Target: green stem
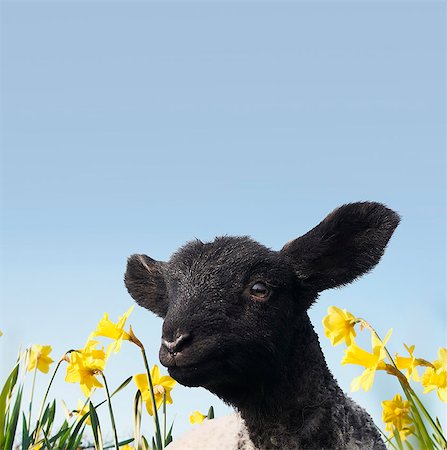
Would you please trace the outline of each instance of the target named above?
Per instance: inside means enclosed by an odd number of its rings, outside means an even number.
[[[396,446],[393,444],[391,440],[392,438],[387,436],[377,425],[376,427],[379,432],[383,437],[385,440],[385,444],[389,444],[394,448],[392,449],[398,450]]]
[[[107,382],[105,376],[103,372],[101,372],[102,379],[103,379],[107,397],[111,421],[114,434],[115,450],[119,450],[119,446],[116,427],[113,411],[111,403],[111,399],[109,391]]]
[[[34,368],[33,380],[32,381],[31,393],[29,409],[28,422],[28,429],[31,429],[31,422],[32,408],[34,393],[36,376],[37,374],[38,358],[36,358],[36,364]]]
[[[164,447],[162,443],[160,426],[154,393],[152,380],[146,354],[144,347],[140,347],[141,349],[148,378],[151,397],[154,414],[154,419],[156,431],[156,437],[158,450],[162,450]]]
[[[433,441],[430,436],[426,428],[419,411],[414,398],[418,399],[418,404],[423,407],[421,403],[416,395],[409,385],[407,387],[398,377],[398,380],[407,398],[412,406],[412,411],[416,418],[418,422],[420,430],[422,434],[421,437],[428,449],[433,449]],[[392,365],[398,370],[397,366],[393,358],[386,347],[384,347],[387,355]],[[381,342],[383,341],[378,334],[375,329],[371,327],[372,331]],[[433,426],[433,421],[427,411],[426,414]],[[435,427],[435,431],[438,429]],[[425,408],[422,409],[425,410]]]
[[[430,423],[435,430],[439,437],[443,442],[445,447],[447,448],[447,440],[444,436],[441,430],[433,419],[428,412],[419,398],[416,394],[411,387],[409,388],[408,388],[410,393],[416,402],[426,418]]]
[[[51,378],[45,394],[42,402],[38,416],[38,419],[37,419],[35,432],[33,438],[33,442],[31,443],[35,444],[38,437],[40,433],[40,422],[43,412],[48,395],[56,374],[63,360],[64,359],[61,359],[56,366],[56,367]]]
[[[164,392],[163,397],[163,445],[167,444],[166,443],[166,421],[167,423],[166,416],[166,392]]]

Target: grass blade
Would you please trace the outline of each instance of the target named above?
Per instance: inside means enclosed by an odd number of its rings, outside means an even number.
[[[165,442],[165,447],[173,441],[172,434],[173,427],[174,423],[174,421],[173,421],[166,437]]]
[[[132,380],[133,377],[131,376],[125,380],[110,396],[111,397],[112,397],[127,386]]]
[[[134,403],[134,437],[135,445],[137,450],[140,448],[141,425],[142,409],[142,398],[141,393],[138,389],[135,394]]]
[[[26,421],[25,413],[22,412],[22,443],[21,441],[22,448],[27,449],[29,446],[32,440],[32,436],[30,436],[29,432],[29,428],[27,424],[27,419]]]
[[[22,397],[22,392],[24,388],[20,387],[18,392],[12,412],[11,416],[9,418],[7,425],[5,437],[5,441],[4,450],[12,450],[15,436],[17,427],[18,420],[20,415],[20,409]]]
[[[91,401],[89,403],[90,416],[91,420],[91,425],[94,438],[95,448],[95,450],[103,450],[103,443],[101,430],[98,416],[94,407]]]
[[[145,437],[143,435],[142,438],[142,446],[143,450],[150,450],[150,447]]]
[[[130,438],[123,441],[119,442],[119,445],[120,447],[128,444],[134,441],[134,439],[132,438]],[[105,445],[104,450],[112,448],[116,447],[115,446],[115,444],[110,444],[106,446]]]
[[[67,446],[67,450],[76,449],[77,447],[77,443],[79,443],[82,438],[83,432],[85,425],[83,428],[84,423],[90,415],[90,413],[85,413],[82,417],[76,424],[73,431],[70,436]],[[81,433],[81,429],[82,427],[82,431]]]
[[[6,437],[6,430],[7,414],[9,410],[9,406],[17,380],[18,376],[20,361],[18,361],[12,370],[5,383],[2,389],[0,396],[0,448],[4,448]]]

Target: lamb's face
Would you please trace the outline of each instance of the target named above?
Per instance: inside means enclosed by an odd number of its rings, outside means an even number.
[[[141,305],[164,318],[160,359],[175,379],[184,385],[205,387],[226,399],[239,390],[257,386],[257,380],[267,382],[276,364],[286,364],[291,347],[294,328],[320,291],[349,283],[359,276],[367,272],[378,263],[391,236],[399,221],[398,214],[380,204],[365,202],[345,205],[332,212],[321,223],[304,235],[288,243],[279,251],[272,251],[246,237],[224,237],[205,244],[199,241],[189,243],[174,254],[169,262],[158,262],[144,255],[134,255],[129,258],[125,281],[130,294]]]
[[[256,378],[265,379],[279,355],[283,355],[289,343],[286,329],[290,329],[296,313],[296,299],[299,295],[300,286],[292,266],[284,254],[272,251],[248,238],[223,237],[211,243],[191,242],[174,254],[170,261],[163,266],[162,273],[166,284],[167,300],[167,310],[164,319],[160,352],[160,362],[168,368],[171,376],[183,384],[190,386],[202,386],[219,393],[224,389],[242,387],[248,382],[256,384]]]

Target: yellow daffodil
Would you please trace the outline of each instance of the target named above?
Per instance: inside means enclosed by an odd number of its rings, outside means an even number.
[[[392,400],[387,400],[382,402],[382,406],[383,410],[382,415],[382,420],[386,425],[386,429],[392,436],[395,428],[398,431],[402,440],[406,440],[409,435],[414,433],[415,428],[412,424],[412,420],[409,414],[410,412],[410,405],[408,401],[403,401],[401,395],[396,394]]]
[[[168,376],[161,376],[158,366],[154,365],[151,371],[151,375],[157,411],[162,404],[165,393],[166,395],[166,403],[171,404],[173,403],[170,392],[177,382],[174,379]],[[134,381],[142,396],[142,400],[145,402],[147,410],[150,415],[154,414],[151,396],[147,374],[138,374],[133,377]]]
[[[89,340],[83,350],[71,352],[67,369],[65,381],[73,383],[79,382],[82,391],[86,397],[90,396],[94,388],[103,386],[97,379],[96,376],[100,374],[104,369],[107,358],[107,356],[103,349],[96,349],[97,341]]]
[[[126,444],[122,446],[120,446],[120,450],[134,450],[134,447],[130,446],[132,445]]]
[[[332,346],[335,346],[344,341],[345,341],[348,346],[351,345],[356,334],[354,327],[357,321],[356,317],[355,317],[344,309],[343,310],[334,306],[328,307],[328,315],[324,317],[322,322],[324,327],[326,337],[330,339]]]
[[[189,417],[190,423],[193,424],[199,424],[203,422],[207,417],[208,416],[201,413],[198,411],[194,411]]]
[[[439,359],[433,362],[434,369],[431,367],[427,368],[426,372],[422,375],[421,383],[424,387],[424,393],[427,393],[437,388],[437,394],[440,400],[447,403],[447,348],[440,348],[438,353]]]
[[[52,351],[52,347],[48,345],[47,346],[37,345],[32,345],[30,349],[29,357],[27,367],[27,371],[31,371],[37,369],[44,373],[48,373],[50,364],[53,362],[53,359],[49,357],[50,352]]]
[[[89,409],[89,405],[84,402],[85,401],[78,400],[78,404],[76,412],[76,414],[79,420],[83,418],[82,417],[90,411]],[[88,416],[85,421],[86,424],[91,425],[91,421],[90,416]]]
[[[101,336],[109,338],[115,340],[113,348],[114,352],[116,353],[120,350],[123,340],[129,340],[130,336],[124,329],[125,324],[134,307],[132,307],[118,319],[118,323],[113,323],[109,318],[106,312],[103,317],[98,324],[97,328],[95,330],[92,334],[92,336]]]
[[[419,382],[420,378],[416,368],[419,365],[417,360],[413,354],[415,346],[413,345],[410,347],[404,344],[405,347],[409,353],[410,357],[403,357],[396,354],[395,361],[396,365],[399,370],[407,370],[406,375],[408,381],[412,378],[415,382]]]
[[[392,331],[390,329],[383,341],[382,341],[377,337],[375,333],[372,333],[372,354],[360,348],[356,343],[353,343],[346,349],[342,364],[355,364],[365,367],[365,371],[358,377],[353,380],[351,384],[351,390],[356,391],[361,388],[365,391],[369,391],[371,388],[374,380],[375,370],[384,370],[386,367],[384,360],[386,356],[385,346],[391,335]]]

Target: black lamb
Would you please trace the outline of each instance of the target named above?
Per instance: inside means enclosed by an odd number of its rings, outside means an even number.
[[[398,214],[378,203],[364,202],[344,205],[329,214],[321,223],[304,235],[287,243],[280,251],[271,250],[247,237],[219,237],[209,244],[197,240],[188,243],[173,254],[168,262],[156,261],[145,255],[132,255],[128,261],[125,283],[130,295],[141,305],[164,319],[159,359],[177,382],[190,387],[202,386],[234,407],[242,417],[255,449],[386,449],[370,416],[343,393],[328,368],[307,311],[322,290],[346,285],[370,270],[378,263],[391,236],[399,222]]]

